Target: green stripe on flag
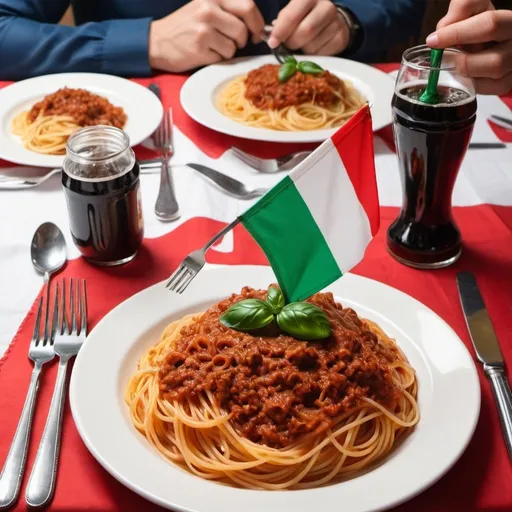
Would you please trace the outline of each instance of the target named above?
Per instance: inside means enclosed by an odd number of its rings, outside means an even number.
[[[276,275],[279,284],[288,302],[304,300],[339,278],[342,274],[325,239],[298,190],[290,178],[286,177],[251,208],[240,217],[243,224],[264,251]]]

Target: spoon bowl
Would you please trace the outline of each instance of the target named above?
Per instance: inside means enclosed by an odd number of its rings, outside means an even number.
[[[50,222],[46,222],[39,226],[34,235],[31,244],[31,258],[34,268],[45,276],[45,281],[47,281],[51,274],[61,269],[65,263],[67,258],[66,253],[66,245],[64,237],[60,229],[54,224]]]

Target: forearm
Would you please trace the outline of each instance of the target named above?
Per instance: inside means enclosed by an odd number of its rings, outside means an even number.
[[[0,79],[9,80],[16,80],[38,75],[60,72],[95,72],[129,76],[145,76],[150,74],[148,51],[149,30],[151,19],[116,20],[85,24],[77,27],[71,27],[45,23],[17,16],[0,13]]]
[[[360,55],[383,50],[397,43],[406,42],[409,37],[419,34],[427,0],[338,0],[334,2],[351,10],[358,19],[364,29],[364,37],[361,45],[353,56],[357,58]]]

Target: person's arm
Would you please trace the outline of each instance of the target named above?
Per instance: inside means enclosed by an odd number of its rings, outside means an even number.
[[[351,57],[357,58],[364,55],[374,54],[394,44],[405,42],[409,36],[417,36],[420,31],[426,4],[426,0],[335,0],[336,5],[348,8],[355,16],[362,27],[364,33],[360,46],[351,53]]]
[[[129,19],[87,23],[78,27],[72,27],[57,25],[69,4],[69,0],[0,0],[0,80],[16,80],[38,75],[60,72],[96,72],[130,76],[145,76],[151,73],[148,54],[148,42],[151,19]]]

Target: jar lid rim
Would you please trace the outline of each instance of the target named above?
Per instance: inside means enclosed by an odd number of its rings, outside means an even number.
[[[86,182],[101,182],[110,181],[121,177],[127,173],[132,169],[135,162],[135,157],[130,147],[129,137],[124,131],[112,126],[102,125],[96,125],[83,128],[73,133],[69,138],[66,145],[66,156],[63,166],[63,170],[70,178]],[[84,176],[80,176],[70,170],[71,165],[76,165],[91,166],[92,169],[99,164],[107,165],[113,162],[128,150],[130,153],[130,164],[119,172],[112,175],[92,178]],[[100,140],[105,143],[112,142],[116,147],[109,147],[110,151],[106,155],[96,156],[91,150],[87,153],[82,150],[77,150],[77,145],[87,148],[87,142],[101,135],[101,138],[96,143]]]

